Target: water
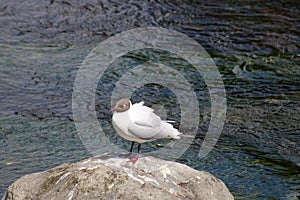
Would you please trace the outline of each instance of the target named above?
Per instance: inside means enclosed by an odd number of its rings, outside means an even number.
[[[201,110],[203,123],[196,140],[178,161],[200,170],[206,170],[224,181],[236,199],[300,199],[300,177],[299,113],[300,92],[299,78],[300,72],[300,40],[299,36],[300,4],[296,2],[254,2],[250,1],[205,3],[200,1],[187,2],[175,1],[171,3],[159,2],[133,2],[119,3],[112,1],[91,1],[80,3],[69,1],[28,1],[24,2],[2,1],[0,5],[0,117],[0,197],[7,187],[20,176],[30,173],[45,170],[65,162],[73,162],[91,156],[82,143],[76,131],[72,116],[72,97],[73,85],[79,65],[96,44],[113,34],[136,27],[159,26],[176,30],[186,34],[199,42],[211,55],[219,69],[225,84],[228,106],[227,118],[221,137],[216,146],[206,159],[202,160],[197,159],[197,153],[202,142],[209,118],[209,105],[204,98]],[[162,89],[156,87],[140,89],[141,94],[135,94],[136,101],[143,95],[152,94]],[[125,149],[130,144],[114,135],[110,128],[110,139]],[[100,106],[98,116],[109,129],[110,117]],[[169,115],[177,121],[178,113],[174,107],[169,106]],[[156,142],[145,145],[144,152],[157,148]],[[205,95],[205,87],[200,83],[202,89]],[[107,86],[102,91],[109,90],[111,86]],[[163,95],[157,99],[165,99]]]

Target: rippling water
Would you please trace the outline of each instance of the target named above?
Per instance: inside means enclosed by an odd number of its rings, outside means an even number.
[[[115,34],[135,27],[157,26],[176,30],[186,34],[197,41],[210,53],[221,73],[226,88],[228,108],[226,123],[220,139],[216,146],[206,159],[200,161],[197,156],[209,119],[209,103],[204,99],[201,108],[201,119],[203,123],[197,137],[184,155],[177,160],[197,169],[208,171],[223,180],[237,199],[300,199],[300,146],[299,142],[300,128],[300,91],[299,79],[300,71],[300,4],[296,2],[261,2],[243,1],[206,3],[199,1],[183,2],[145,1],[141,2],[129,1],[122,3],[114,1],[88,1],[80,3],[75,1],[32,1],[19,2],[14,1],[1,1],[0,8],[0,126],[0,197],[10,184],[19,177],[28,173],[44,170],[65,162],[73,162],[90,156],[81,141],[75,128],[72,116],[72,98],[73,84],[79,67],[83,60],[98,43]],[[96,107],[99,112],[98,117],[108,129],[112,141],[126,149],[128,142],[114,136],[114,132],[109,126],[111,117],[106,112],[107,107],[100,106]],[[137,101],[143,97],[148,98],[160,91],[169,92],[154,85],[138,90],[133,97]],[[167,116],[178,120],[178,113],[173,106],[166,104],[170,111]],[[155,142],[145,145],[144,152],[158,148]],[[98,87],[99,92],[112,89],[110,85]],[[157,96],[158,102],[166,100],[166,95]],[[205,88],[200,83],[199,90],[205,95]]]

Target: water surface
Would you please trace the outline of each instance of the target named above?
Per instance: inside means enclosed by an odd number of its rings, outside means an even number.
[[[227,118],[221,137],[216,146],[206,159],[200,160],[197,155],[208,125],[210,105],[206,95],[207,91],[203,83],[197,86],[201,95],[201,115],[202,125],[196,138],[185,154],[177,160],[199,170],[205,170],[222,179],[237,199],[300,199],[300,147],[299,143],[300,121],[299,109],[300,95],[299,77],[300,73],[299,27],[300,17],[300,4],[296,2],[261,2],[243,1],[206,3],[199,1],[186,2],[178,1],[167,2],[145,1],[141,2],[129,1],[121,3],[113,1],[86,1],[82,3],[74,1],[30,1],[22,2],[12,1],[2,1],[0,8],[0,138],[0,197],[13,181],[24,174],[45,170],[65,162],[73,162],[91,156],[82,143],[75,128],[72,115],[72,97],[73,85],[77,71],[84,58],[100,42],[112,35],[132,28],[154,26],[167,28],[179,31],[198,41],[210,54],[222,75],[226,89],[228,105]],[[151,85],[136,92],[132,98],[137,101],[144,97],[151,105],[151,95],[157,94],[156,102],[164,102],[169,111],[168,116],[178,121],[179,113],[171,104],[174,100],[168,91],[155,85]],[[116,136],[110,126],[110,116],[106,112],[107,107],[100,105],[95,108],[99,111],[98,119],[106,125],[108,137],[122,148],[126,149],[129,143]],[[164,140],[143,145],[143,151],[150,151],[157,148],[157,143],[164,144]],[[109,91],[112,87],[107,83],[106,87],[98,88],[99,92]],[[195,82],[204,82],[195,78]]]

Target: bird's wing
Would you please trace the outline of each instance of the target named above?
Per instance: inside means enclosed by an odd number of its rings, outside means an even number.
[[[153,113],[153,109],[143,105],[144,103],[145,102],[141,102],[139,103],[133,104],[129,110],[129,116],[132,123],[129,124],[128,129],[131,133],[137,137],[138,137],[146,139],[146,138],[150,139],[157,134],[158,134],[161,128],[161,121],[160,117]]]
[[[138,125],[148,127],[152,127],[154,128],[160,126],[161,122],[161,118],[154,113],[153,114],[153,109],[143,105],[144,103],[145,102],[141,102],[139,103],[133,104],[131,108],[127,111],[129,111],[129,116],[132,122]]]
[[[128,129],[129,133],[133,135],[138,138],[146,140],[152,140],[157,139],[156,137],[160,131],[162,129],[159,127],[154,128],[145,126],[141,126],[137,124],[131,123],[128,127]]]

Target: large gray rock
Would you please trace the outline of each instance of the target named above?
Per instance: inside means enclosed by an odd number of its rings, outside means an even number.
[[[63,164],[47,171],[30,174],[24,176],[19,179],[9,187],[2,200],[37,199],[43,199],[68,200],[75,199],[79,200],[86,199],[90,200],[97,199],[126,199],[130,200],[137,199],[145,200],[154,199],[168,199],[172,200],[177,199],[213,200],[218,199],[222,200],[233,199],[233,197],[223,182],[206,172],[193,169],[185,165],[174,162],[167,161],[152,157],[142,157],[133,165],[125,158],[106,156],[95,157],[71,164]]]

